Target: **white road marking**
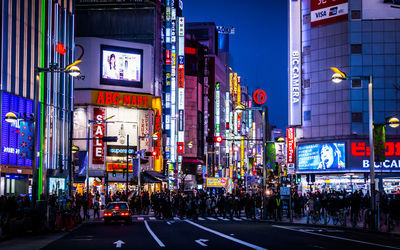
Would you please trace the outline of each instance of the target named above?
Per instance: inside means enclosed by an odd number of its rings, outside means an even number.
[[[218,219],[216,219],[212,217],[205,217],[210,220],[216,221]]]
[[[144,217],[137,217],[137,220],[144,220]]]
[[[195,240],[195,242],[202,246],[205,246],[203,247],[208,246],[203,242],[207,242],[209,240],[207,239],[198,239],[200,240]]]
[[[226,221],[229,221],[229,219],[221,217],[218,217],[218,219]]]
[[[189,220],[185,220],[186,222],[195,226],[199,228],[209,232],[217,235],[224,238],[238,243],[254,249],[261,250],[266,250],[266,249],[250,243],[243,241],[227,235],[214,230],[203,226],[193,222]]]
[[[303,230],[299,230],[292,228],[283,226],[273,225],[273,227],[275,227],[293,231],[305,233],[319,236],[336,239],[341,240],[349,241],[363,244],[381,247],[395,249],[400,249],[400,248],[392,246],[378,244],[376,243],[368,242],[357,240],[346,238],[335,236],[322,234],[308,231]]]
[[[169,225],[172,223],[168,221],[166,223]]]
[[[119,240],[113,243],[114,244],[116,245],[116,248],[121,248],[121,245],[124,244],[125,244],[125,242],[121,240]]]
[[[156,218],[154,217],[150,217],[150,220],[156,220]]]
[[[154,233],[150,228],[147,222],[148,221],[144,221],[144,223],[147,229],[156,242],[158,243],[160,247],[165,247],[165,245],[161,241]]]
[[[180,220],[180,218],[178,217],[174,217],[174,220]]]
[[[200,217],[198,217],[198,220],[202,221],[206,220],[204,218]]]
[[[245,217],[241,217],[242,220],[247,220],[247,218]]]
[[[233,216],[233,220],[238,221],[242,221],[242,219],[234,217]]]

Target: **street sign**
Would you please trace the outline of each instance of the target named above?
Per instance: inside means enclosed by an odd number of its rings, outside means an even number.
[[[284,195],[289,196],[290,194],[290,187],[280,187],[280,195]]]
[[[257,89],[253,94],[253,99],[257,104],[261,105],[265,103],[267,98],[266,92],[261,89]]]

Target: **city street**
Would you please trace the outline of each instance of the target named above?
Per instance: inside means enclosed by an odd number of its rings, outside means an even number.
[[[220,218],[199,218],[199,220],[179,220],[178,218],[168,221],[157,220],[153,217],[136,217],[132,224],[113,223],[109,225],[105,225],[100,221],[83,224],[80,228],[44,247],[44,249],[107,249],[120,247],[124,249],[156,249],[162,247],[168,249],[200,249],[204,248],[219,249],[246,249],[250,248],[257,249],[386,249],[400,249],[400,236],[381,234],[373,234],[366,232],[358,232],[328,228],[294,225],[286,225],[253,221],[242,219],[231,220]]]

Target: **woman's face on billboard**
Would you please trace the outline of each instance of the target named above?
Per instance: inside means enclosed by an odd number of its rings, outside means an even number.
[[[327,168],[331,167],[334,161],[334,153],[332,147],[331,147],[327,145],[323,145],[321,151],[321,160]]]

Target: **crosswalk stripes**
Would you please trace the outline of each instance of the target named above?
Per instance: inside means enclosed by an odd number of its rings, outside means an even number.
[[[253,219],[242,216],[240,218],[236,217],[231,217],[233,218],[227,217],[225,218],[221,216],[217,216],[219,217],[199,217],[196,219],[194,220],[203,221],[222,221],[226,222],[233,221],[237,222],[244,221],[253,221]],[[158,218],[154,216],[135,216],[135,215],[131,218],[135,221],[141,221],[139,222],[146,221],[166,221],[162,218]],[[176,221],[181,221],[187,218],[180,219],[182,218],[175,216],[171,221],[170,219],[171,222]]]
[[[174,220],[180,220],[180,218],[178,217],[174,217]]]
[[[152,220],[156,220],[156,218],[155,217],[151,217],[148,219]]]
[[[233,220],[238,221],[242,221],[242,219],[234,217],[233,216]]]
[[[221,217],[218,217],[218,219],[226,221],[229,221],[229,219]]]
[[[209,220],[216,221],[218,219],[211,217],[205,217]]]
[[[202,221],[206,220],[204,218],[200,217],[198,217],[198,220]]]
[[[137,217],[137,220],[144,220],[144,217]]]

